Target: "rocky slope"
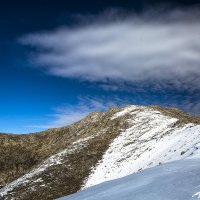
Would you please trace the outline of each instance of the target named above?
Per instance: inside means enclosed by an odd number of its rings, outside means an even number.
[[[57,198],[105,181],[125,176],[138,171],[163,163],[184,158],[193,153],[200,141],[200,118],[188,115],[176,109],[168,108],[163,108],[156,106],[147,107],[143,106],[127,106],[123,108],[114,108],[104,113],[92,113],[82,120],[69,126],[61,128],[47,130],[39,133],[23,135],[0,134],[0,184],[2,188],[0,190],[0,199],[13,199],[18,200],[37,199],[48,200]]]

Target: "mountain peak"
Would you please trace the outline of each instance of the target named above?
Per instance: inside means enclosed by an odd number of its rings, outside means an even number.
[[[57,198],[105,181],[122,177],[138,171],[170,161],[182,159],[192,155],[196,155],[200,141],[200,118],[188,115],[174,108],[164,108],[157,106],[144,106],[128,105],[122,108],[112,108],[105,112],[96,112],[92,113],[85,118],[71,125],[62,128],[50,129],[36,134],[16,135],[12,135],[0,134],[0,164],[1,168],[0,173],[0,185],[2,185],[0,192],[1,199],[41,199],[45,200]]]

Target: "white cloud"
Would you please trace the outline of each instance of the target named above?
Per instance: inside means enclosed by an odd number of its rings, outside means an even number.
[[[99,86],[105,90],[136,92],[136,98],[131,101],[123,101],[128,103],[155,104],[178,107],[191,113],[200,114],[199,100],[200,70],[200,13],[200,9],[191,9],[187,10],[175,10],[161,13],[155,11],[147,12],[142,15],[129,14],[125,15],[117,12],[104,14],[97,16],[84,17],[83,24],[78,23],[73,27],[68,26],[45,32],[31,34],[23,36],[20,40],[22,44],[35,48],[32,55],[31,60],[38,67],[43,69],[51,74],[62,77],[79,79],[94,82],[100,82]],[[76,105],[63,107],[55,110],[51,123],[41,125],[42,128],[58,127],[70,124],[82,118],[92,111],[101,111],[113,105],[120,105],[115,102],[122,100],[116,99],[110,100],[89,98],[89,100],[83,99]],[[154,99],[148,96],[149,89],[153,93],[159,93],[164,95],[158,99]],[[168,93],[168,89],[179,91],[175,94]],[[143,95],[147,92],[147,96]]]
[[[135,98],[138,99],[136,100],[133,98],[124,97],[120,98],[116,96],[113,96],[108,98],[104,97],[99,98],[89,97],[82,97],[80,98],[78,103],[73,105],[68,105],[59,107],[53,110],[53,114],[50,115],[50,118],[47,123],[39,123],[36,125],[29,125],[28,128],[34,128],[37,130],[41,130],[51,128],[62,127],[68,125],[69,125],[82,119],[92,112],[97,112],[106,111],[110,108],[113,107],[117,107],[127,105],[132,105],[130,104],[136,105],[138,100],[139,97]],[[192,114],[200,115],[200,103],[189,98],[188,96],[186,99],[181,100],[181,101],[176,99],[179,99],[175,97],[176,98],[172,99],[169,103],[168,101],[164,102],[163,103],[156,100],[150,101],[146,98],[146,103],[143,99],[143,105],[159,105],[169,107],[175,107]]]
[[[105,82],[109,80],[116,81],[120,80],[132,82],[151,81],[157,81],[163,84],[163,81],[169,81],[177,87],[183,87],[184,84],[189,84],[196,88],[200,82],[200,58],[199,54],[200,50],[200,16],[197,10],[191,9],[182,11],[178,10],[173,11],[163,14],[150,12],[139,16],[135,15],[118,18],[114,15],[105,14],[98,16],[96,22],[94,17],[91,23],[71,28],[69,27],[63,27],[59,29],[47,32],[32,34],[24,36],[21,40],[22,44],[30,45],[37,48],[36,52],[32,58],[37,65],[42,67],[50,73],[58,76],[76,78],[92,81],[101,81]]]
[[[92,112],[103,111],[105,111],[109,108],[118,106],[123,105],[128,101],[117,98],[119,97],[114,97],[111,99],[107,99],[103,97],[101,98],[85,97],[81,97],[79,103],[77,104],[64,106],[54,109],[54,114],[51,115],[51,118],[48,123],[44,124],[35,125],[31,125],[28,127],[43,129],[61,127],[71,124],[80,120]]]

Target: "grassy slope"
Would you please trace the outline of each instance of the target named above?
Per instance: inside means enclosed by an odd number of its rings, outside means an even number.
[[[108,146],[115,137],[120,134],[120,128],[125,128],[129,125],[125,121],[119,118],[111,121],[110,118],[119,109],[111,109],[106,114],[102,113],[94,113],[79,122],[63,128],[51,129],[37,134],[17,135],[13,135],[1,134],[0,137],[0,170],[1,184],[4,185],[8,183],[29,171],[43,160],[56,153],[68,148],[71,143],[81,138],[85,138],[96,134],[101,133],[97,136],[90,140],[87,146],[80,151],[76,151],[65,159],[62,165],[59,165],[59,169],[55,166],[51,166],[48,170],[43,172],[40,176],[44,180],[49,183],[48,188],[38,188],[37,192],[26,193],[26,188],[17,188],[20,198],[15,195],[15,199],[36,199],[39,195],[39,199],[51,199],[67,194],[75,192],[80,189],[84,179],[87,177],[90,172],[90,168],[94,166],[101,157],[108,147]],[[95,116],[98,120],[92,120]],[[50,185],[55,188],[52,191]],[[102,134],[102,130],[106,130]],[[72,167],[69,169],[69,165]],[[30,187],[27,184],[26,187]]]

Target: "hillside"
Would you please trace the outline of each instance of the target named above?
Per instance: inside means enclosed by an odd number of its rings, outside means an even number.
[[[144,107],[146,106],[127,106],[123,108],[113,108],[104,113],[92,113],[82,120],[69,126],[61,128],[51,129],[39,133],[20,135],[4,134],[0,134],[0,186],[1,184],[0,195],[1,199],[13,199],[18,200],[37,199],[48,200],[57,198],[105,181],[122,177],[138,171],[170,161],[182,159],[193,153],[196,146],[200,140],[200,118],[188,115],[176,109],[170,108],[163,108],[156,106]]]

